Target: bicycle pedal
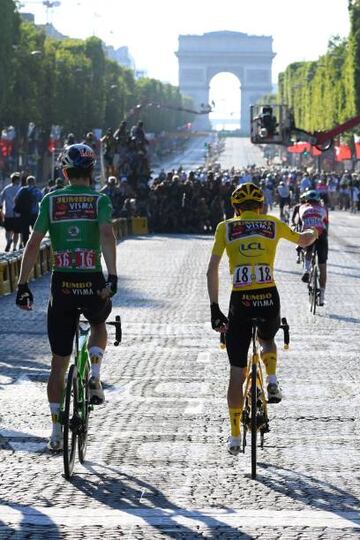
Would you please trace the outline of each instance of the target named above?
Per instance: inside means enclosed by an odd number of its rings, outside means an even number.
[[[260,428],[264,425],[266,425],[267,421],[266,416],[262,414],[258,414],[256,418],[257,427]]]
[[[99,397],[94,395],[90,399],[90,404],[91,406],[104,404],[105,400],[100,398]]]

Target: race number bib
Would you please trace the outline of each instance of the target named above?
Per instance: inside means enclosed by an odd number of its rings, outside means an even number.
[[[54,253],[54,257],[55,267],[60,268],[71,268],[72,266],[72,256],[71,252],[67,251],[63,251],[61,252],[56,252]]]
[[[96,268],[96,252],[93,250],[79,249],[74,252],[67,251],[57,252],[54,253],[55,267],[58,268],[72,268],[75,270],[84,270],[88,269],[91,270]]]
[[[80,249],[75,251],[75,267],[78,269],[95,269],[96,263],[96,255],[94,250],[84,250]]]
[[[235,268],[233,276],[233,284],[234,288],[239,288],[256,284],[268,284],[273,282],[273,278],[272,274],[271,267],[267,265],[256,265],[253,267],[249,265],[243,265]]]

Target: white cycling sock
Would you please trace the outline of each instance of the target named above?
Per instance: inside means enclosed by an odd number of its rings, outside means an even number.
[[[270,384],[276,384],[277,382],[277,376],[275,375],[271,375],[267,376],[267,383]]]
[[[101,377],[100,376],[100,370],[104,352],[104,350],[97,346],[94,346],[89,349],[89,355],[91,363],[91,376],[97,378]]]
[[[52,419],[54,423],[59,421],[60,403],[50,402],[49,405],[52,418]]]
[[[61,433],[61,425],[59,421],[60,405],[60,403],[56,403],[52,402],[49,405],[52,418],[52,432],[51,436],[53,437],[57,437],[62,434]]]
[[[304,268],[306,272],[310,272],[311,268],[311,260],[309,259],[305,259],[304,264]]]

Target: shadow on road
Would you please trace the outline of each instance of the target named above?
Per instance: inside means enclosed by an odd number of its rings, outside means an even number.
[[[16,538],[20,539],[31,538],[51,538],[51,540],[59,540],[63,538],[56,524],[47,515],[43,513],[37,508],[36,509],[30,506],[13,503],[0,499],[0,516],[4,517],[4,513],[8,508],[12,514],[20,513],[22,517],[20,518],[19,523],[16,521],[13,527],[0,519],[0,538]]]
[[[161,491],[144,481],[108,466],[100,465],[94,462],[86,462],[85,467],[92,475],[75,475],[71,481],[72,485],[90,498],[95,500],[108,507],[126,512],[133,515],[138,511],[140,516],[148,525],[159,531],[164,533],[166,538],[179,538],[204,539],[204,534],[194,532],[193,528],[188,527],[174,518],[178,517],[186,518],[200,522],[206,529],[208,539],[226,538],[226,533],[242,540],[253,540],[253,537],[243,532],[237,528],[235,529],[215,517],[203,514],[197,510],[187,510],[171,502]],[[121,527],[121,521],[116,525]],[[229,509],[229,515],[233,511]],[[156,519],[150,519],[156,515]]]
[[[351,317],[338,315],[336,314],[330,314],[327,316],[331,319],[347,322],[352,323],[358,324],[360,323],[360,319],[358,318]]]
[[[347,519],[354,522],[355,526],[359,527],[359,517],[360,499],[328,482],[322,481],[313,476],[286,468],[259,462],[259,465],[268,472],[268,476],[258,475],[257,480],[269,488],[287,497],[322,511],[326,511],[340,516],[344,513],[348,513],[356,515],[356,519],[352,520],[351,516],[347,515]]]

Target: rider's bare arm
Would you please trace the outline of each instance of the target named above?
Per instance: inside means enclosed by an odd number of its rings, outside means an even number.
[[[208,265],[207,274],[207,284],[210,303],[218,303],[218,296],[219,286],[218,271],[221,258],[219,256],[212,254]]]
[[[112,226],[112,224],[108,223],[100,224],[100,233],[101,247],[104,258],[108,272],[108,274],[117,275],[116,264],[116,241]]]
[[[44,233],[37,231],[33,231],[30,238],[25,247],[22,260],[20,274],[18,284],[24,284],[28,281],[29,275],[36,261],[37,256],[39,252],[41,241],[44,237]]]
[[[316,241],[318,237],[318,233],[316,229],[309,229],[300,233],[300,237],[298,243],[300,247],[306,247],[310,245],[315,241]]]

